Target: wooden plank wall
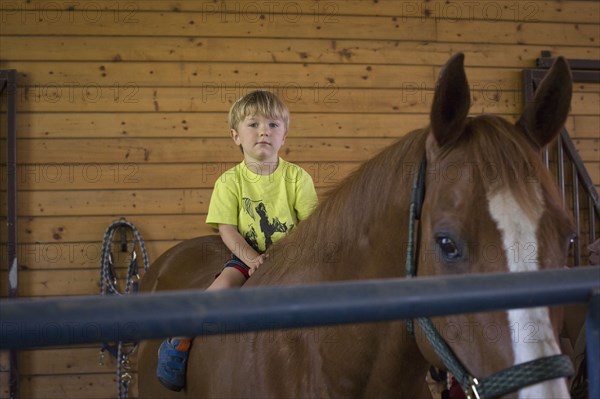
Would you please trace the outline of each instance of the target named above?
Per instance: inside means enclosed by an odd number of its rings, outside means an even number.
[[[456,51],[464,51],[473,100],[472,112],[492,112],[514,120],[522,109],[521,69],[533,67],[542,50],[574,59],[600,59],[600,9],[598,1],[325,1],[299,0],[291,2],[249,1],[1,1],[0,16],[0,69],[18,69],[18,152],[20,292],[24,296],[84,295],[98,293],[100,241],[107,224],[123,215],[140,227],[152,260],[178,241],[211,232],[203,223],[211,191],[216,176],[241,158],[228,136],[226,115],[231,103],[252,88],[271,88],[289,105],[292,113],[291,131],[282,156],[305,167],[312,174],[320,193],[341,180],[351,169],[409,130],[426,125],[435,77],[448,57]],[[22,392],[24,398],[116,398],[114,363],[98,366],[96,346],[21,352]],[[586,84],[577,86],[568,127],[597,187],[600,183],[599,138],[600,87]],[[0,357],[0,398],[8,397],[6,354]],[[0,269],[0,294],[6,295],[6,263]]]

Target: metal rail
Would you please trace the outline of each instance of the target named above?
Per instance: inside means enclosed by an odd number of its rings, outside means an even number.
[[[17,249],[17,195],[16,174],[17,170],[16,151],[16,107],[17,75],[16,70],[0,70],[0,101],[4,101],[6,95],[7,132],[6,147],[6,155],[7,185],[6,189],[7,201],[7,214],[6,218],[7,230],[7,254],[8,276],[8,297],[13,298],[18,297],[18,272]],[[16,351],[10,351],[9,356],[10,369],[9,384],[9,393],[11,399],[19,399],[19,387],[18,356]]]
[[[470,275],[358,281],[254,288],[213,292],[195,291],[160,292],[119,297],[102,297],[94,296],[7,300],[0,302],[0,349],[12,349],[109,341],[126,341],[182,335],[205,335],[273,329],[404,319],[417,317],[498,310],[502,309],[545,306],[589,301],[593,290],[600,290],[600,267],[589,267],[516,273],[493,273]]]
[[[591,304],[586,318],[587,358],[590,397],[600,397],[600,319],[600,266],[516,273],[498,273],[406,279],[395,279],[254,288],[206,292],[202,291],[177,291],[116,297],[64,297],[49,299],[13,299],[0,302],[0,349],[9,349],[113,341],[128,341],[182,335],[195,336],[339,324],[406,319],[422,316],[430,316],[587,302]]]

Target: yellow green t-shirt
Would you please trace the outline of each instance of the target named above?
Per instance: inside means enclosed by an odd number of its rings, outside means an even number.
[[[306,219],[317,205],[317,196],[311,176],[303,168],[279,158],[278,166],[270,175],[260,175],[254,172],[253,164],[248,165],[243,161],[221,175],[215,184],[210,203],[206,223],[212,227],[217,228],[221,224],[236,225],[240,233],[253,248],[260,252],[264,252],[268,247],[291,231],[299,221]]]

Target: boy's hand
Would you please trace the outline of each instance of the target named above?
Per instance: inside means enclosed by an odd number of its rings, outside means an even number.
[[[249,273],[250,276],[262,265],[266,257],[266,254],[260,254],[252,260],[251,261],[247,263],[248,267],[250,268]]]
[[[219,232],[226,246],[250,268],[249,275],[252,275],[263,263],[268,256],[268,254],[259,254],[246,242],[237,229],[236,225],[219,224]]]

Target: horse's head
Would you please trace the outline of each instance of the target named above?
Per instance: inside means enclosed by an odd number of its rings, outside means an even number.
[[[419,275],[441,275],[486,272],[512,272],[540,270],[565,265],[573,229],[572,220],[563,208],[555,186],[539,155],[540,149],[556,137],[565,122],[570,104],[572,83],[569,69],[564,59],[559,58],[539,87],[534,101],[526,106],[523,114],[515,125],[492,115],[467,116],[470,106],[470,92],[463,65],[463,55],[459,54],[451,59],[441,72],[433,100],[430,130],[426,145],[427,170],[420,228]],[[560,353],[557,341],[557,330],[562,318],[558,311],[545,308],[536,308],[491,313],[435,318],[434,323],[457,356],[474,376],[480,378],[529,360]],[[556,397],[569,396],[564,379],[541,384],[522,390],[519,397]],[[431,362],[440,364],[429,343],[419,340],[422,351]]]

